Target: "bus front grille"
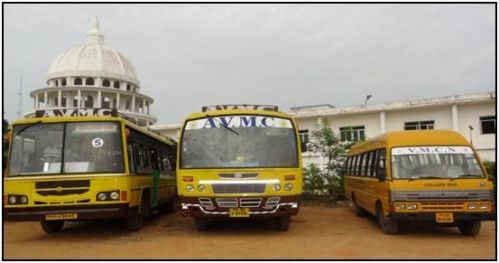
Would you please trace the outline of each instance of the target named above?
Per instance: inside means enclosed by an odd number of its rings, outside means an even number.
[[[490,190],[448,190],[438,191],[433,190],[429,191],[392,191],[391,196],[392,201],[430,201],[445,200],[449,201],[458,200],[491,200],[492,196]]]
[[[213,192],[217,194],[234,193],[264,193],[265,191],[266,184],[213,184],[212,186]]]
[[[456,211],[463,210],[464,208],[464,202],[422,202],[421,205],[422,210],[441,211]]]

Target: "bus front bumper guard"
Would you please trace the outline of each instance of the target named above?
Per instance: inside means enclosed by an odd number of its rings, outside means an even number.
[[[298,209],[298,203],[296,202],[292,202],[288,203],[281,203],[277,205],[274,209],[266,211],[265,210],[261,211],[249,211],[250,216],[251,215],[269,215],[278,213],[279,210],[283,207],[289,207],[293,209]],[[203,208],[200,204],[188,204],[182,203],[181,206],[184,211],[188,211],[190,207],[196,207],[203,213],[209,215],[229,215],[229,211],[208,211]]]
[[[37,221],[45,219],[46,215],[63,214],[77,214],[77,218],[73,220],[85,220],[111,218],[119,218],[126,217],[128,213],[128,204],[110,204],[106,205],[101,205],[69,206],[56,206],[34,207],[30,207],[16,208],[12,207],[4,208],[5,218],[9,221]]]

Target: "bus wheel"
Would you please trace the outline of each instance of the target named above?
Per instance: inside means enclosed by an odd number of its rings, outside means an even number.
[[[137,208],[130,211],[125,220],[125,225],[126,229],[132,231],[136,231],[140,229],[143,225],[144,220],[144,216],[141,212],[140,213],[138,208]]]
[[[208,223],[206,218],[202,217],[195,217],[195,226],[197,231],[206,231],[208,228]]]
[[[285,232],[286,231],[288,231],[290,223],[290,216],[285,216],[281,217],[277,217],[275,220],[275,225],[277,230]]]
[[[467,221],[469,222],[464,222],[458,225],[458,227],[462,235],[469,236],[474,236],[478,235],[481,229],[481,222],[479,221]]]
[[[170,201],[165,204],[165,211],[171,213],[175,213],[177,210],[178,212],[179,202],[178,198],[175,197],[174,199]]]
[[[49,221],[45,220],[41,220],[40,222],[43,230],[47,233],[50,234],[60,232],[63,228],[65,220]]]
[[[391,218],[384,215],[381,205],[378,205],[377,213],[378,215],[378,222],[382,230],[385,234],[396,234],[398,231],[398,221],[391,219]]]

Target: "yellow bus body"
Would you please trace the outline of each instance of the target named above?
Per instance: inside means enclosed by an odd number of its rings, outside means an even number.
[[[465,138],[456,132],[444,130],[421,130],[417,131],[398,131],[388,132],[372,139],[354,145],[349,152],[344,174],[345,196],[352,201],[358,215],[362,215],[366,212],[378,216],[383,215],[381,221],[389,219],[395,221],[428,221],[437,223],[458,225],[465,222],[495,219],[493,199],[492,182],[488,180],[486,171],[475,151]],[[393,177],[392,149],[399,147],[434,147],[432,146],[451,147],[459,146],[470,147],[484,176],[480,178],[431,178],[427,179],[409,178],[402,179]],[[360,175],[352,175],[355,171],[355,157],[370,152],[374,152],[381,149],[385,150],[386,181],[376,177],[368,176],[364,173]]]
[[[109,218],[126,218],[132,215],[145,213],[142,206],[146,205],[153,210],[160,204],[174,201],[176,197],[176,186],[175,171],[155,170],[157,178],[157,184],[154,183],[154,172],[146,173],[132,172],[132,160],[128,160],[131,155],[127,146],[127,132],[138,133],[163,144],[175,147],[175,143],[121,118],[113,117],[49,117],[20,120],[13,123],[13,130],[18,125],[39,123],[106,122],[118,123],[120,129],[124,169],[123,173],[82,173],[46,175],[35,175],[9,176],[9,166],[4,179],[4,206],[7,220],[19,221],[24,220],[34,221],[57,220],[83,220]],[[101,201],[97,199],[97,195],[102,192],[109,193],[114,191],[119,192],[119,200],[107,200]],[[16,203],[12,205],[8,199],[12,196],[26,196],[29,201],[25,204]],[[12,148],[12,141],[15,135],[12,133],[9,153],[10,157]],[[144,203],[145,195],[150,203]]]
[[[249,213],[241,216],[248,217],[287,217],[297,214],[303,186],[302,161],[300,144],[295,120],[289,115],[279,112],[255,110],[232,109],[234,110],[219,110],[192,114],[187,117],[184,122],[181,136],[179,140],[177,170],[177,185],[181,204],[185,214],[196,218],[227,217],[239,216],[230,212],[230,210],[240,208],[245,200],[261,199],[260,203],[254,207],[249,207]],[[296,145],[297,166],[290,168],[229,168],[215,167],[207,169],[185,169],[180,166],[182,139],[187,121],[210,117],[228,117],[238,115],[251,115],[282,118],[290,120],[293,126]],[[246,192],[242,193],[215,193],[212,186],[220,183],[231,184],[237,182],[266,183],[264,191],[257,193]],[[236,200],[234,204],[226,207],[220,207],[221,201]],[[253,174],[258,176],[249,179],[237,178],[237,174],[243,176],[247,174]],[[283,188],[286,183],[293,184],[293,189],[288,191]],[[235,175],[235,178],[221,178],[221,174]],[[273,184],[279,184],[282,188],[277,191],[272,188]],[[201,183],[207,187],[202,192],[197,189]],[[276,203],[270,205],[271,197],[278,198]],[[211,209],[207,209],[205,201],[211,202]],[[193,191],[185,190],[189,185],[193,187]],[[265,206],[268,201],[269,206]]]

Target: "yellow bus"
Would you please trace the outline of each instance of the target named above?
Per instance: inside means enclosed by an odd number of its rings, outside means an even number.
[[[4,206],[7,220],[17,221],[21,220],[40,221],[44,232],[51,233],[62,231],[65,221],[73,221],[108,218],[124,218],[125,227],[130,230],[139,230],[143,224],[144,218],[156,212],[160,206],[171,209],[175,209],[176,191],[175,164],[176,160],[176,145],[175,141],[158,135],[115,115],[116,111],[108,109],[70,109],[66,110],[49,110],[36,112],[38,117],[16,121],[12,126],[8,163],[4,184]]]
[[[218,106],[204,106],[202,112],[189,115],[184,122],[179,143],[177,171],[177,184],[181,206],[185,215],[194,217],[196,229],[202,231],[207,229],[208,220],[215,217],[230,218],[243,218],[274,217],[276,229],[283,231],[288,231],[291,216],[298,213],[303,181],[300,145],[295,121],[291,116],[277,111],[277,106],[253,105],[220,105]]]
[[[388,132],[372,139],[360,143],[351,148],[345,166],[344,176],[345,194],[352,202],[357,216],[364,216],[369,213],[377,216],[380,227],[387,234],[397,234],[399,221],[414,221],[431,222],[445,226],[457,226],[463,235],[474,236],[479,233],[482,220],[491,220],[495,218],[493,199],[492,184],[487,178],[486,171],[474,149],[463,136],[456,132],[444,130],[424,130],[419,131],[400,131]]]

